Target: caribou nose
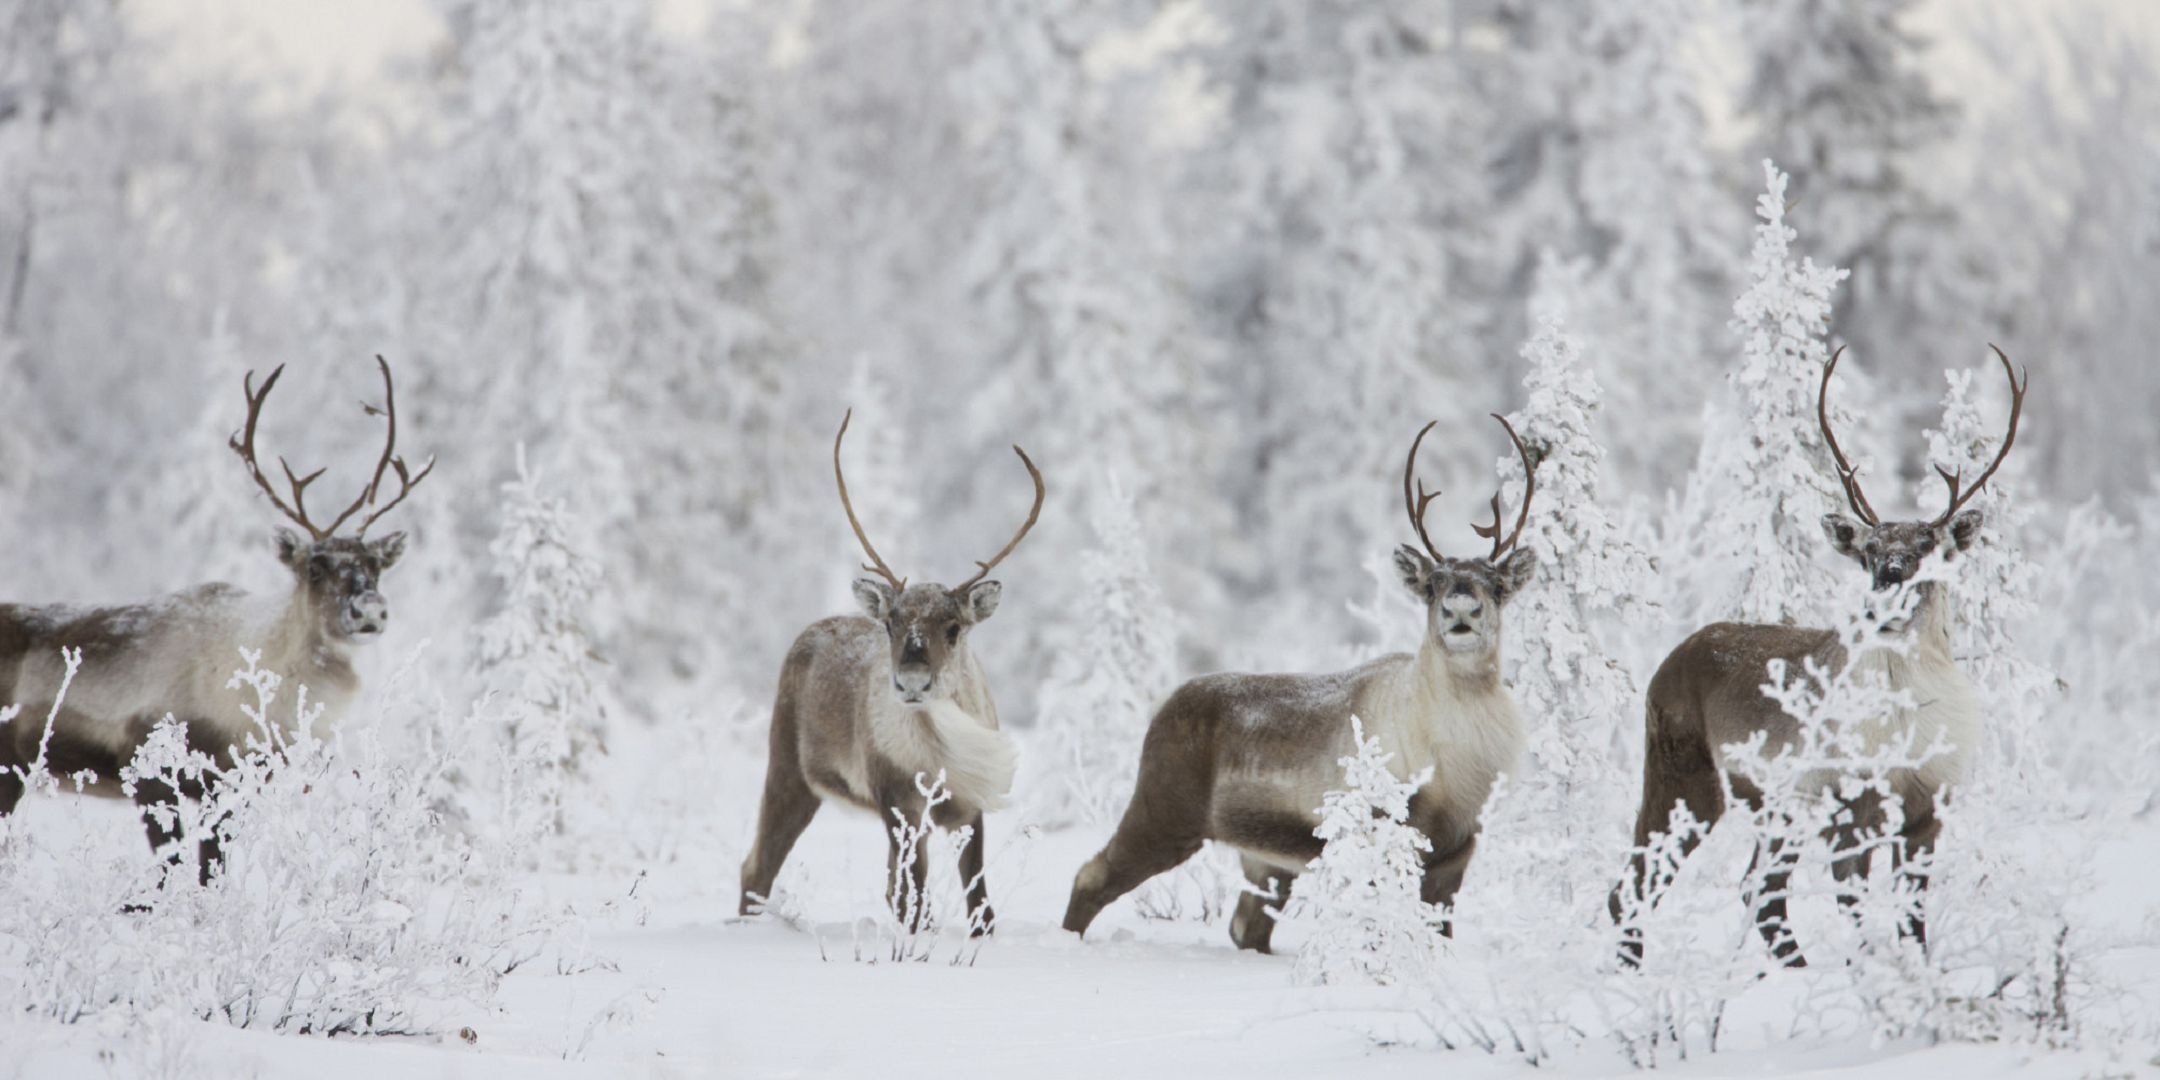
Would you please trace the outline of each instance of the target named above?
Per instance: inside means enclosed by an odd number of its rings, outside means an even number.
[[[1442,608],[1444,612],[1457,618],[1475,618],[1482,614],[1482,605],[1473,594],[1466,590],[1451,593],[1442,600]]]
[[[893,681],[895,689],[906,695],[920,695],[928,691],[933,680],[931,673],[927,667],[903,666],[895,670]]]
[[[378,593],[368,592],[354,598],[349,604],[349,614],[355,627],[364,631],[380,631],[386,623],[388,617],[386,600]]]

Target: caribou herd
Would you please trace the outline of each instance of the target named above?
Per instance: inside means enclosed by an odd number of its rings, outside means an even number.
[[[1419,649],[1330,674],[1210,674],[1187,681],[1159,705],[1140,746],[1137,782],[1113,835],[1075,874],[1063,929],[1083,935],[1105,906],[1214,841],[1239,852],[1249,885],[1229,923],[1236,947],[1269,952],[1276,904],[1322,847],[1314,834],[1324,793],[1341,782],[1338,759],[1353,751],[1352,715],[1388,750],[1397,777],[1420,777],[1406,820],[1429,840],[1422,876],[1425,901],[1449,905],[1476,851],[1481,810],[1499,776],[1516,768],[1525,732],[1500,668],[1504,609],[1536,575],[1537,550],[1519,546],[1537,488],[1538,455],[1496,414],[1523,465],[1525,486],[1511,529],[1494,494],[1491,524],[1473,526],[1493,547],[1475,557],[1442,554],[1424,524],[1434,494],[1415,479],[1427,424],[1411,442],[1401,483],[1412,536],[1393,556],[1403,585],[1426,611]],[[258,597],[216,582],[136,604],[87,608],[0,604],[0,702],[52,721],[0,725],[0,816],[14,811],[33,768],[85,779],[88,793],[120,796],[122,773],[158,723],[177,720],[189,746],[228,768],[250,732],[228,677],[236,648],[261,649],[260,665],[304,686],[333,721],[360,691],[353,651],[384,633],[390,612],[379,584],[407,547],[401,531],[370,539],[367,531],[431,474],[433,459],[414,471],[398,453],[395,390],[389,365],[378,356],[385,435],[370,481],[323,526],[307,508],[306,491],[323,470],[299,475],[280,457],[283,494],[257,459],[261,409],[284,371],[244,379],[245,416],[230,445],[272,508],[305,533],[276,528],[272,547],[293,578],[288,593]],[[984,813],[1007,805],[1018,760],[970,641],[1001,604],[1002,584],[989,576],[1027,537],[1044,507],[1045,479],[1024,450],[1013,448],[1034,487],[1031,508],[1010,541],[959,584],[909,583],[880,557],[850,501],[841,455],[851,411],[833,440],[837,498],[867,560],[852,588],[861,612],[818,620],[798,634],[779,672],[757,828],[739,877],[742,914],[760,910],[791,849],[825,800],[956,831],[972,934],[995,928],[984,872]],[[1612,891],[1614,920],[1649,896],[1644,853],[1681,809],[1703,824],[1719,818],[1727,793],[1755,805],[1763,795],[1722,756],[1731,744],[1791,746],[1798,722],[1762,691],[1770,672],[1784,665],[1874,671],[1910,702],[1868,724],[1869,745],[1909,739],[1948,750],[1894,776],[1902,854],[1930,851],[1938,838],[1937,799],[1960,778],[1984,724],[1978,696],[1951,656],[1950,602],[1925,565],[1969,550],[1985,523],[1971,503],[2014,444],[2026,383],[1995,348],[2012,388],[2008,427],[1994,461],[1974,481],[1942,470],[1948,501],[1932,519],[1883,521],[1872,508],[1832,428],[1827,398],[1841,352],[1823,364],[1817,420],[1852,514],[1826,512],[1821,525],[1832,549],[1865,569],[1884,612],[1876,645],[1853,650],[1836,631],[1787,625],[1710,624],[1675,647],[1648,685],[1637,854]],[[1783,925],[1790,855],[1771,844],[1759,851],[1758,926],[1775,957],[1791,965],[1805,962]],[[904,923],[920,924],[925,852],[889,828],[888,900]],[[155,851],[185,839],[202,845],[205,882],[220,868],[216,838],[173,836],[159,807],[200,793],[148,781],[131,786]],[[1879,798],[1816,826],[1843,851],[1890,818]],[[1839,880],[1868,871],[1864,854],[1834,864]],[[71,690],[63,650],[77,652],[85,675]],[[1641,940],[1623,936],[1621,959],[1640,961]],[[1925,924],[1914,916],[1902,930],[1925,944]]]

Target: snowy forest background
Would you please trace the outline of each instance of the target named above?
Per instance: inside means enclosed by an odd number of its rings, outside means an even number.
[[[1816,530],[1838,489],[1814,428],[1813,386],[1829,348],[1849,348],[1837,394],[1878,503],[1935,511],[1933,464],[1987,460],[2008,400],[1989,342],[2033,374],[2017,449],[1985,499],[1996,537],[1960,580],[1961,645],[2000,722],[1993,784],[2093,850],[2128,836],[2151,856],[2160,604],[2160,424],[2160,33],[2134,4],[1997,0],[1663,0],[1578,6],[1494,0],[1171,0],[674,4],[443,2],[426,11],[426,42],[357,86],[281,79],[255,64],[175,63],[171,22],[107,0],[0,0],[0,595],[11,601],[129,602],[212,578],[282,590],[267,509],[224,444],[242,418],[241,374],[290,365],[266,422],[277,451],[358,484],[377,431],[357,407],[379,352],[398,370],[402,450],[441,464],[398,515],[413,550],[388,583],[394,632],[370,663],[375,733],[430,729],[500,758],[404,783],[474,835],[549,836],[545,853],[498,851],[502,881],[695,865],[671,896],[709,921],[726,911],[762,767],[764,709],[781,656],[803,624],[845,610],[858,552],[832,495],[829,441],[847,407],[855,503],[889,562],[917,579],[956,579],[1010,534],[1028,490],[1006,446],[1024,445],[1049,481],[1041,526],[1000,573],[1006,604],[975,645],[1024,754],[1018,812],[992,828],[1098,836],[1122,805],[1145,716],[1177,680],[1217,669],[1326,670],[1415,642],[1419,622],[1384,561],[1408,534],[1396,485],[1408,440],[1427,419],[1436,541],[1466,554],[1487,493],[1521,474],[1487,413],[1508,413],[1545,458],[1531,532],[1545,578],[1512,616],[1507,662],[1534,739],[1528,773],[1601,856],[1623,831],[1640,751],[1640,688],[1670,645],[1710,618],[1834,620],[1853,582]],[[162,1006],[146,982],[35,1008],[54,1018]],[[533,885],[560,925],[621,916]],[[496,973],[485,984],[424,992],[504,1010]],[[1038,852],[1044,894],[1059,894],[1076,861]],[[1149,918],[1216,915],[1165,890]],[[1618,864],[1587,856],[1562,908]],[[540,815],[506,781],[548,771]],[[110,862],[140,847],[132,825],[98,841]],[[1540,874],[1494,854],[1471,877]],[[875,908],[869,873],[849,902]]]

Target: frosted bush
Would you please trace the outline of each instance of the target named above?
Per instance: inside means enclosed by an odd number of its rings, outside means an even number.
[[[118,850],[94,837],[72,844],[43,842],[10,816],[0,826],[0,998],[18,1010],[71,1023],[98,1014],[172,1011],[237,1026],[316,1034],[428,1033],[490,1004],[501,976],[544,950],[554,926],[508,878],[509,854],[443,830],[427,796],[458,749],[456,733],[486,720],[483,706],[462,717],[441,710],[409,717],[355,716],[337,733],[318,732],[319,709],[296,694],[287,720],[273,718],[281,682],[248,651],[232,683],[255,696],[246,713],[255,733],[229,769],[187,750],[179,727],[161,724],[124,774],[127,785],[213,780],[206,798],[166,810],[182,839],[161,860],[142,852],[133,829]],[[226,857],[206,884],[199,882],[200,841],[215,834]]]
[[[897,852],[886,883],[886,901],[879,916],[860,919],[853,928],[853,956],[858,962],[929,962],[944,945],[952,945],[946,959],[953,966],[973,966],[988,936],[982,912],[969,906],[968,893],[981,879],[941,873],[942,866],[957,866],[960,853],[975,839],[971,826],[941,832],[934,823],[935,809],[952,798],[942,769],[934,777],[918,773],[914,784],[925,802],[912,819],[898,808],[891,809],[890,833]],[[983,878],[1018,845],[1023,850],[1033,842],[1037,831],[1029,826],[984,862]],[[909,870],[918,860],[928,860],[920,885]],[[783,918],[794,918],[794,913],[782,909]]]

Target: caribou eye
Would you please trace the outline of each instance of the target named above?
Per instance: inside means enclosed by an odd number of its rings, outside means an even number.
[[[957,624],[947,626],[946,638],[948,645],[956,645],[960,635],[960,629]]]

